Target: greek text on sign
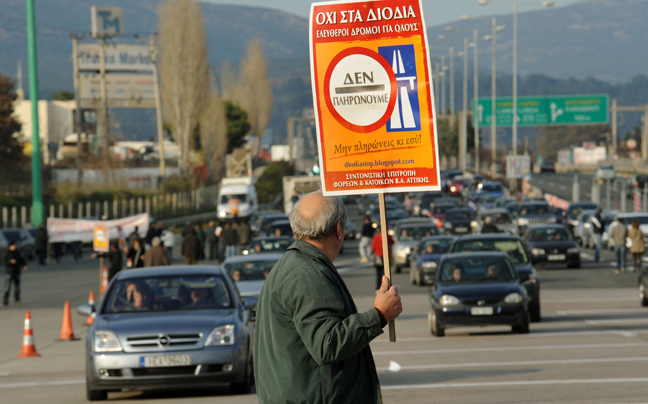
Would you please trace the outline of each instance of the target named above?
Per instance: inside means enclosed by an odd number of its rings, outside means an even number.
[[[339,195],[363,193],[439,190],[438,157],[434,105],[425,26],[419,0],[372,0],[374,1],[312,3],[310,24],[311,68],[323,193],[330,195]]]

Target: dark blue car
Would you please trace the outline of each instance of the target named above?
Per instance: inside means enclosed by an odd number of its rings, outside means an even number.
[[[447,252],[455,238],[451,236],[430,236],[422,239],[414,251],[410,254],[410,280],[412,284],[417,284],[421,286],[432,283],[436,273],[437,264],[442,255]]]

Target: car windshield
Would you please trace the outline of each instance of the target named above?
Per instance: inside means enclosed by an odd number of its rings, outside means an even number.
[[[269,232],[271,235],[280,236],[287,236],[292,237],[293,235],[293,231],[291,226],[289,222],[276,223],[275,221],[269,228]]]
[[[513,281],[517,277],[515,270],[505,258],[501,257],[477,257],[475,258],[460,258],[445,260],[440,272],[441,282],[445,284],[456,283],[472,283]]]
[[[3,230],[3,233],[5,237],[8,241],[18,241],[20,238],[20,232],[16,230]]]
[[[159,277],[120,279],[110,288],[102,314],[112,314],[126,312],[161,312],[174,310],[217,309],[229,308],[233,307],[234,299],[222,277],[209,275],[175,275]]]
[[[496,196],[486,195],[479,195],[477,198],[478,203],[493,203],[497,198]]]
[[[527,205],[521,205],[519,209],[519,215],[523,216],[526,215],[532,215],[551,214],[549,205],[545,204],[529,204]]]
[[[511,224],[512,222],[511,216],[508,213],[504,212],[497,212],[493,213],[488,213],[484,216],[490,216],[495,224]]]
[[[292,243],[290,239],[260,239],[251,241],[250,250],[257,253],[263,252],[274,251],[285,251]]]
[[[456,206],[452,205],[436,205],[432,210],[432,214],[437,215],[444,215],[449,210],[456,208]]]
[[[461,221],[461,220],[465,221],[473,219],[472,218],[472,213],[469,211],[448,211],[446,214],[445,219],[448,220],[456,220]]]
[[[640,225],[643,225],[648,224],[648,216],[634,216],[632,217],[624,218],[625,222],[628,224],[630,224],[635,221],[639,222]]]
[[[483,193],[484,192],[499,192],[503,191],[502,186],[498,184],[483,184],[481,189]]]
[[[234,200],[232,201],[238,200],[239,203],[243,203],[247,202],[247,195],[244,193],[240,194],[225,194],[221,195],[221,198],[220,203],[223,204],[228,204],[230,200]]]
[[[420,199],[420,205],[423,206],[428,206],[437,199],[441,197],[441,195],[439,194],[425,194],[427,195],[423,195]]]
[[[592,210],[597,208],[597,205],[593,203],[589,204],[587,204],[576,206],[569,207],[567,211],[567,216],[576,220],[583,210]]]
[[[401,241],[413,241],[423,239],[421,238],[440,234],[438,229],[433,223],[428,225],[409,225],[401,227],[399,231],[398,240]]]
[[[435,239],[425,240],[419,245],[418,254],[422,255],[425,254],[441,254],[446,253],[449,249],[453,240],[454,239],[448,238],[444,239]]]
[[[267,260],[260,260],[226,263],[224,267],[228,275],[232,280],[237,282],[242,281],[264,280],[266,278],[277,261],[276,259],[271,259]]]
[[[533,230],[531,237],[531,241],[566,241],[572,239],[571,235],[567,229],[563,228],[542,228]]]
[[[524,246],[519,240],[513,239],[494,239],[492,240],[486,239],[480,240],[457,240],[452,247],[452,253],[469,252],[500,251],[499,252],[507,253],[515,265],[523,265],[529,262]]]

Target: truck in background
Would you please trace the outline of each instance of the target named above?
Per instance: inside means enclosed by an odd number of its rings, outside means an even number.
[[[217,202],[217,213],[219,219],[230,219],[234,217],[248,218],[254,215],[258,209],[258,200],[254,184],[257,178],[251,177],[228,177],[222,179]]]
[[[321,189],[320,176],[285,176],[283,179],[284,210],[287,215],[291,210],[294,204],[298,199],[300,195],[306,194]]]

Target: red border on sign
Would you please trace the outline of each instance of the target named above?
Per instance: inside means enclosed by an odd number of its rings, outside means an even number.
[[[360,47],[352,47],[341,52],[332,59],[326,72],[324,80],[324,94],[326,104],[334,118],[344,127],[355,132],[362,133],[373,132],[386,124],[391,117],[396,102],[397,94],[397,81],[391,65],[378,53],[369,49]],[[331,100],[331,95],[329,90],[331,77],[333,71],[339,62],[344,58],[353,54],[362,54],[375,60],[385,68],[391,83],[390,99],[384,116],[374,123],[366,126],[356,125],[349,122],[340,115],[334,107]]]

